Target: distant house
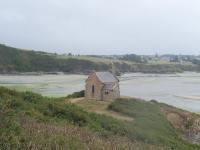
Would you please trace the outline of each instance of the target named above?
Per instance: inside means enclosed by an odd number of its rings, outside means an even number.
[[[119,81],[116,76],[109,72],[92,72],[94,73],[90,74],[86,81],[85,90],[85,96],[87,99],[104,100],[108,100],[115,99],[120,97],[119,82]]]

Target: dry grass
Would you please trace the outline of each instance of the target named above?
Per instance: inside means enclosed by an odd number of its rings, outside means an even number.
[[[183,133],[183,138],[190,142],[195,144],[200,145],[200,120],[199,115],[195,114],[179,109],[173,108],[175,107],[169,107],[165,106],[161,108],[162,113],[165,115],[168,120],[173,126],[175,128],[179,130]]]
[[[169,107],[165,106],[166,107],[161,107],[161,111],[166,117],[171,124],[177,129],[182,129],[180,130],[185,131],[186,129],[186,125],[187,127],[188,121],[192,120],[190,121],[192,121],[194,117],[192,113],[185,111],[177,109],[173,107]]]
[[[85,110],[91,112],[96,112],[94,113],[102,114],[113,117],[114,118],[125,121],[133,121],[134,119],[132,118],[117,112],[110,110],[107,109],[109,104],[113,101],[101,101],[91,100],[87,100],[83,98],[74,98],[76,99],[71,99],[66,101],[69,102],[76,104],[81,107]]]
[[[120,149],[129,150],[141,150],[145,149],[154,150],[163,150],[167,148],[165,148],[148,144],[140,143],[141,142],[132,141],[125,137],[115,136],[110,134],[106,136],[99,133],[95,133],[87,130],[88,129],[76,127],[69,125],[64,126],[52,124],[38,123],[37,121],[24,118],[21,121],[21,123],[26,132],[27,136],[28,136],[32,137],[28,145],[27,149],[35,150],[42,149],[62,149],[69,150],[67,149],[88,150],[116,150]]]

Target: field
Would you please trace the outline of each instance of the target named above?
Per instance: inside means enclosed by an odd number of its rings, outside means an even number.
[[[132,64],[136,64],[133,62],[122,60],[110,58],[107,56],[98,56],[100,57],[96,56],[90,56],[84,55],[76,56],[62,55],[58,55],[57,58],[62,59],[71,59],[86,60],[91,61],[97,63],[105,63],[109,65],[111,62],[116,63],[123,63]]]
[[[110,56],[102,56],[104,55],[97,56],[81,55],[74,55],[68,56],[70,55],[66,55],[62,54],[64,55],[57,55],[56,57],[60,59],[71,59],[86,60],[91,61],[97,63],[103,63],[110,64],[111,62],[118,63],[126,63],[131,65],[132,64],[137,64],[137,63],[133,61],[123,60],[116,58],[115,58],[112,56],[108,57]],[[165,60],[149,60],[145,63],[151,65],[176,65],[180,64],[185,65],[193,66],[195,65],[191,63],[193,62],[186,61],[176,62],[172,62]]]

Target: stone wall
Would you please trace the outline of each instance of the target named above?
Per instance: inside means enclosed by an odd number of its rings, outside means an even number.
[[[116,84],[116,87],[112,90],[103,90],[103,100],[107,100],[116,99],[120,97],[119,87],[118,83],[114,83]]]
[[[103,85],[98,79],[99,78],[97,78],[95,73],[94,73],[90,75],[86,81],[85,97],[88,99],[91,99],[102,100],[102,92],[101,92]],[[94,84],[94,93],[92,93],[92,87]]]

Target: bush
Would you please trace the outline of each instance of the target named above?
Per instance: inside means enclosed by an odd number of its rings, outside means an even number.
[[[42,96],[38,94],[35,94],[31,92],[25,92],[24,95],[24,101],[26,101],[32,103],[36,103],[42,99]]]
[[[79,126],[83,126],[89,123],[90,118],[89,117],[87,113],[87,112],[84,111],[78,107],[74,105],[70,104],[64,106],[57,103],[49,103],[48,106],[47,110],[44,114],[52,117],[56,117],[61,119],[65,119]]]
[[[82,91],[76,92],[75,92],[72,94],[67,96],[67,98],[78,98],[86,96],[85,95],[85,91],[83,89]]]

